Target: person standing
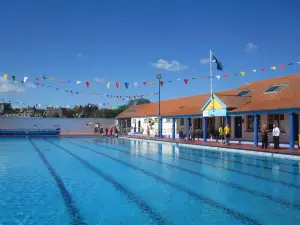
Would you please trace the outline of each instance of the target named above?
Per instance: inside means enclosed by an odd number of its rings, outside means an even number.
[[[191,125],[189,133],[190,137],[189,139],[192,140],[196,139],[195,138],[195,130],[193,125]]]
[[[219,132],[217,143],[219,139],[220,140],[221,140],[222,145],[224,141],[224,135],[223,128],[222,124],[219,128],[218,132]]]
[[[262,136],[262,149],[267,149],[268,147],[268,130],[266,126],[267,125],[264,125],[261,132]]]
[[[118,132],[119,134],[118,129],[115,125],[115,137],[118,138]]]
[[[210,136],[210,139],[214,138],[213,137],[213,128],[211,124],[209,124],[208,127],[208,132]]]
[[[274,144],[274,149],[279,149],[279,142],[280,130],[278,126],[279,125],[275,125],[274,123],[273,128],[273,133],[272,131]]]
[[[228,145],[229,145],[230,131],[229,125],[227,123],[224,129],[225,140],[225,144]]]

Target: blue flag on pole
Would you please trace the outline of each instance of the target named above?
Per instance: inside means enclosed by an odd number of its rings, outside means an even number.
[[[224,67],[222,63],[220,62],[222,61],[220,61],[216,58],[214,54],[212,54],[212,62],[215,62],[217,65],[217,69],[219,70],[223,70],[223,66]]]

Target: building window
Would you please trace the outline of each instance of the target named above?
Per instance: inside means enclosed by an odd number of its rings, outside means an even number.
[[[281,125],[283,125],[284,118],[284,114],[270,114],[272,115],[268,115],[268,129],[271,130],[273,129],[273,125],[276,124],[277,124],[280,129],[283,130]]]
[[[202,119],[195,119],[195,127],[196,129],[200,129],[201,131],[202,127]]]
[[[248,93],[252,90],[245,90],[240,92],[236,95],[240,96],[244,96],[248,95]]]
[[[166,124],[167,123],[171,122],[171,119],[165,119]]]
[[[180,118],[180,126],[183,126],[184,124],[184,119],[182,118]]]
[[[254,130],[254,116],[247,116],[247,131],[249,132],[253,132]],[[258,115],[258,130],[260,131],[261,128],[260,115]]]
[[[280,85],[273,85],[267,89],[264,93],[266,94],[271,93],[275,93],[283,89],[286,85],[284,84]]]

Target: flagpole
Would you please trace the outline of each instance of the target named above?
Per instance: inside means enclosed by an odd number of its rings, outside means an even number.
[[[210,79],[211,93],[211,97],[213,95],[212,86],[212,51],[210,48]]]

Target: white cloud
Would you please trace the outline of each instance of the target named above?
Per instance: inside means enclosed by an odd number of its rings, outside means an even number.
[[[189,67],[187,66],[182,64],[178,61],[176,60],[172,60],[169,64],[168,61],[161,59],[160,58],[157,62],[152,64],[155,68],[162,69],[169,71],[180,71],[185,69]]]
[[[250,42],[246,44],[245,47],[245,51],[247,51],[248,52],[257,50],[258,48],[256,45],[251,42]]]
[[[82,58],[83,56],[84,55],[80,52],[79,51],[76,55],[76,58]]]
[[[97,76],[94,80],[99,83],[103,83],[105,80],[102,78],[98,77]]]
[[[0,92],[22,92],[26,90],[23,88],[18,87],[17,85],[14,85],[11,83],[12,82],[1,77],[0,80]]]
[[[36,88],[36,85],[32,83],[24,83],[26,84],[28,88]]]
[[[211,61],[210,60],[209,58],[204,58],[206,59],[200,59],[200,64],[207,64]]]

